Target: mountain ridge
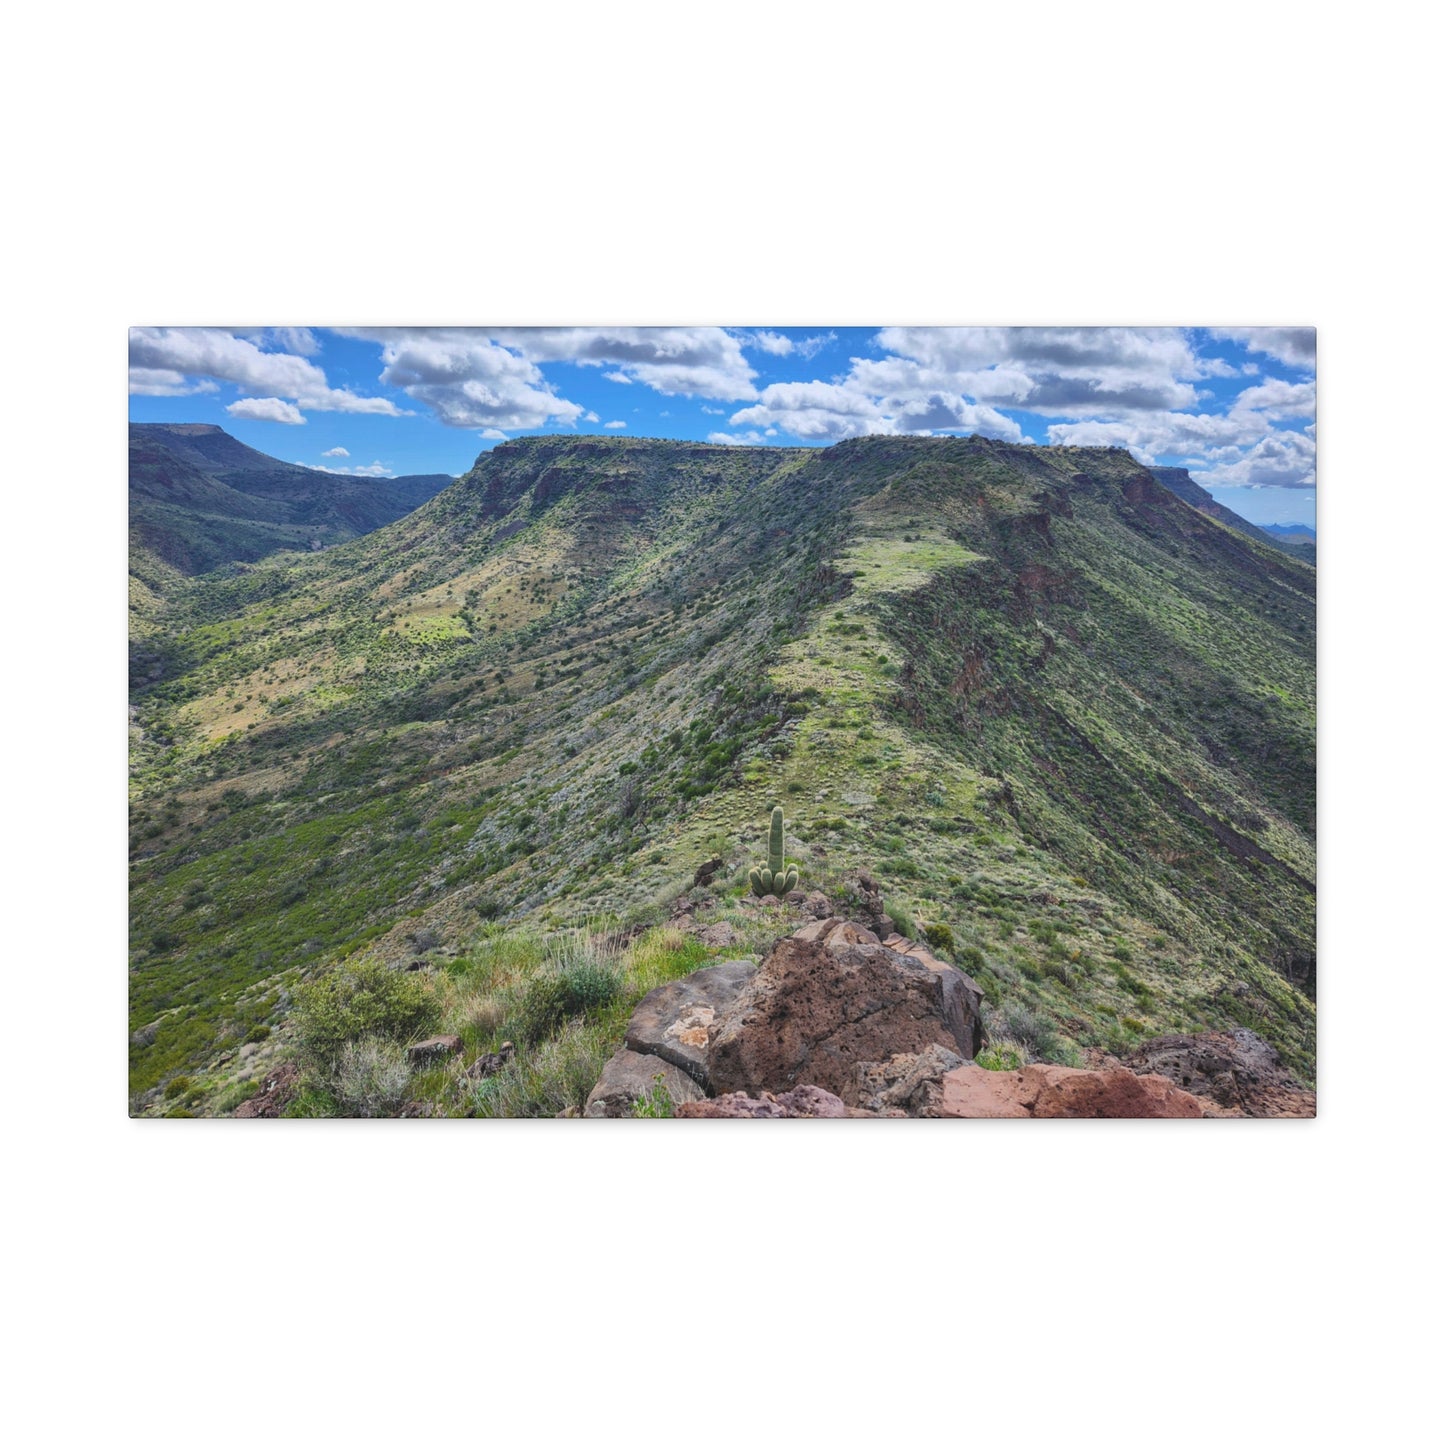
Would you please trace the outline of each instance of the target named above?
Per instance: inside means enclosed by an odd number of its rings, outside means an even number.
[[[162,675],[137,689],[132,1004],[136,1044],[132,1084],[144,1112],[169,1073],[221,1056],[240,1025],[285,1028],[292,983],[351,952],[406,964],[420,936],[463,949],[483,918],[514,928],[565,929],[599,915],[643,915],[711,856],[733,871],[758,844],[766,805],[788,799],[806,882],[871,868],[900,916],[945,924],[986,989],[1021,989],[1028,1009],[1077,1047],[1127,1043],[1142,1028],[1255,1027],[1307,1075],[1313,1062],[1313,569],[1281,549],[1207,519],[1119,449],[1021,447],[980,438],[861,438],[824,449],[737,448],[639,438],[547,438],[498,445],[450,487],[390,525],[322,553],[275,559],[193,583],[164,643]]]

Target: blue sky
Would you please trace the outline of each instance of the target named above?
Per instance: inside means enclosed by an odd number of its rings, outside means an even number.
[[[504,328],[138,328],[130,333],[130,410],[133,421],[212,421],[259,450],[292,462],[360,475],[466,471],[481,452],[512,436],[556,432],[656,436],[748,445],[820,445],[864,434],[983,434],[1021,443],[1125,446],[1144,463],[1183,466],[1220,500],[1253,522],[1315,522],[1315,333],[1309,328],[786,327]]]

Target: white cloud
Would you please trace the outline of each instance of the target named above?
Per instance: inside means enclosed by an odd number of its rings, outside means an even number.
[[[630,328],[543,328],[497,330],[487,333],[492,340],[534,362],[561,361],[614,368],[605,374],[614,381],[621,377],[647,385],[660,393],[729,401],[748,400],[758,395],[752,383],[755,373],[744,358],[741,340],[719,327],[638,327]]]
[[[766,331],[758,331],[750,333],[743,333],[744,344],[773,355],[789,355],[794,349],[794,343],[787,335]]]
[[[625,374],[619,371],[604,372],[604,378],[615,383],[627,385],[632,385],[632,379]]]
[[[553,419],[570,425],[583,416],[583,408],[557,395],[534,364],[491,340],[484,332],[470,328],[382,328],[350,330],[347,334],[381,343],[384,384],[404,390],[408,396],[427,405],[445,425],[507,431],[534,429]]]
[[[1316,333],[1314,328],[1289,328],[1243,327],[1239,328],[1213,328],[1211,333],[1215,338],[1235,341],[1245,346],[1248,351],[1260,353],[1294,367],[1313,371],[1316,364]]]
[[[215,392],[219,390],[217,383],[208,379],[202,379],[190,385],[182,373],[172,370],[131,367],[129,373],[129,392],[133,395],[166,396],[179,396]]]
[[[484,439],[502,441],[508,440],[507,435],[505,432],[495,428],[489,428],[482,430],[479,434]]]
[[[622,429],[627,427],[627,422],[620,420],[612,420],[605,423],[604,426],[607,429]]]
[[[854,372],[842,383],[821,381],[774,383],[763,390],[758,405],[735,412],[730,419],[733,426],[773,426],[803,440],[833,440],[872,434],[930,433],[936,431],[968,431],[1015,441],[1023,439],[1018,424],[990,407],[971,404],[959,395],[938,392],[919,384],[920,375],[900,373],[885,375],[866,369],[870,364],[855,362]]]
[[[157,372],[230,383],[258,397],[291,398],[300,409],[390,415],[401,415],[393,403],[382,397],[361,397],[349,391],[330,388],[323,370],[304,357],[281,351],[265,351],[248,338],[215,328],[133,328],[130,333],[130,361],[133,379],[137,374],[144,380]]]
[[[241,399],[227,406],[226,411],[235,418],[295,425],[305,424],[306,419],[297,407],[286,401],[274,397]]]
[[[1269,418],[1314,417],[1316,406],[1316,386],[1314,382],[1290,383],[1281,379],[1266,377],[1260,384],[1244,389],[1234,401],[1234,411],[1259,411]]]
[[[584,416],[582,420],[591,424],[597,424],[600,419],[597,413],[589,410]]]
[[[825,334],[815,334],[795,343],[794,348],[796,353],[804,359],[810,359],[830,343],[837,340],[836,333],[830,331]]]
[[[1264,487],[1309,488],[1316,486],[1316,444],[1311,428],[1303,432],[1273,431],[1234,460],[1212,466],[1203,475],[1210,485]]]
[[[378,460],[368,465],[344,468],[334,468],[316,464],[299,463],[309,469],[334,475],[358,477],[391,478],[397,474]]]
[[[766,435],[757,431],[733,434],[721,432],[711,432],[706,439],[712,443],[733,446],[748,446],[769,445],[769,437],[776,435],[775,431],[770,429]]]
[[[349,457],[350,453],[345,447],[337,446],[323,452],[322,455],[326,457]]]

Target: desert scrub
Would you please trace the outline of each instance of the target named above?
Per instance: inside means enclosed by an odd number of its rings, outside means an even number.
[[[332,1086],[333,1092],[347,1114],[362,1117],[379,1117],[393,1114],[407,1093],[410,1075],[406,1057],[400,1044],[382,1037],[367,1036],[343,1043],[335,1069]]]
[[[659,1073],[654,1076],[653,1086],[633,1103],[632,1113],[634,1117],[645,1118],[673,1118],[675,1114],[673,1100],[665,1084],[663,1075]]]
[[[516,1033],[528,1043],[535,1043],[553,1032],[570,1017],[599,1013],[615,1000],[622,991],[622,979],[617,969],[587,961],[567,963],[560,971],[539,974],[527,986],[521,998],[516,1017]]]
[[[306,1054],[327,1072],[334,1068],[348,1042],[370,1036],[403,1044],[433,1029],[439,1016],[439,1005],[429,986],[417,975],[392,970],[379,960],[358,959],[344,962],[311,983],[296,987],[294,1017],[298,1041]]]
[[[478,1117],[552,1117],[569,1109],[581,1111],[607,1060],[617,1045],[610,1032],[600,1026],[572,1021],[555,1036],[518,1055],[509,1067],[469,1088],[462,1112]]]
[[[1021,1069],[1028,1062],[1027,1051],[1022,1045],[1008,1040],[1000,1040],[983,1049],[977,1054],[975,1061],[979,1066],[992,1071],[1011,1071]]]

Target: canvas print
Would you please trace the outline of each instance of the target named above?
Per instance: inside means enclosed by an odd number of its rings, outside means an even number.
[[[1315,335],[1311,328],[1239,327],[227,327],[157,325],[129,332],[130,792],[129,1112],[162,1119],[1149,1119],[1309,1118],[1315,1114]]]

